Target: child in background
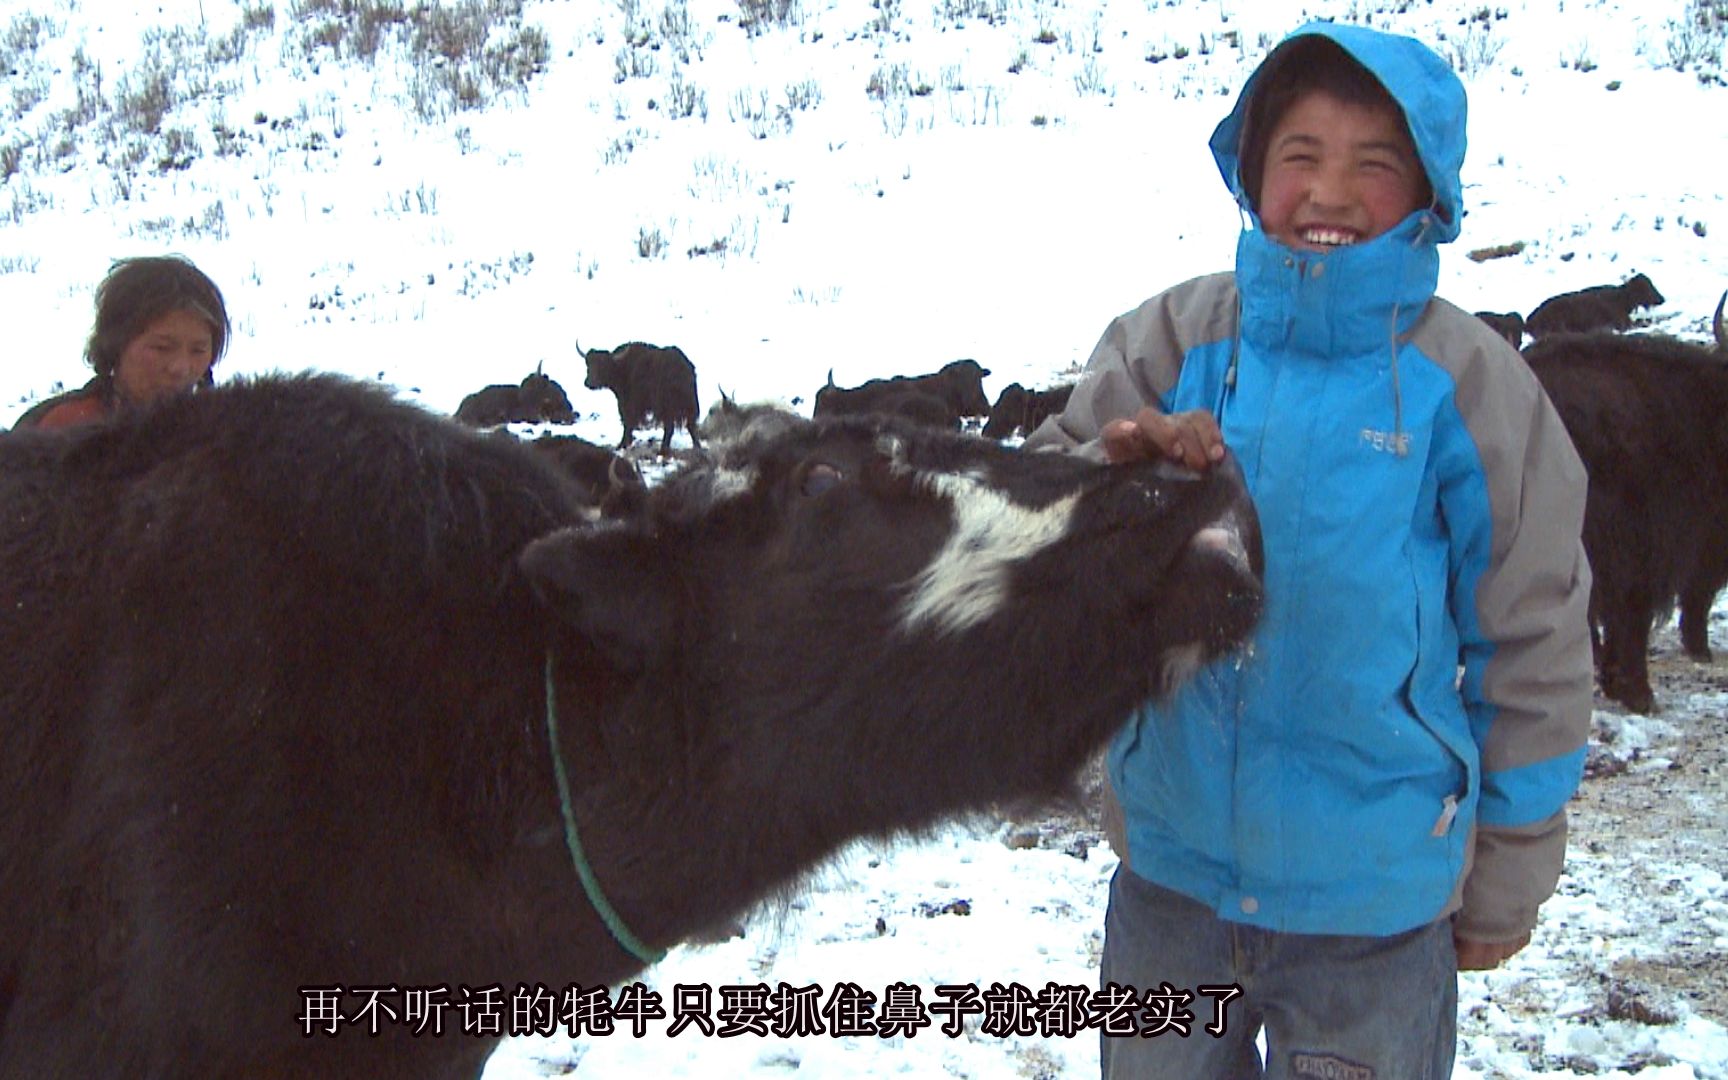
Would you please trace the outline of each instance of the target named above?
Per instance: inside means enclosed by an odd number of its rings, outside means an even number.
[[[86,348],[86,359],[96,373],[84,386],[38,403],[19,418],[14,428],[62,428],[104,419],[122,410],[146,405],[162,398],[212,384],[212,368],[224,351],[231,328],[222,295],[212,280],[181,256],[127,258],[114,263],[96,292],[96,321]]]

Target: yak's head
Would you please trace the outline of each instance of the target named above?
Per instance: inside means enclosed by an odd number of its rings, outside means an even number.
[[[1030,402],[1030,392],[1016,381],[1004,388],[991,410],[981,433],[986,438],[1001,439],[1011,436],[1023,424]]]
[[[950,388],[951,403],[961,416],[987,416],[991,410],[990,403],[983,389],[982,380],[991,374],[990,370],[982,367],[975,359],[962,359],[945,364],[938,373],[947,380]]]
[[[683,681],[703,687],[703,706],[740,723],[779,714],[787,725],[833,714],[863,726],[949,726],[955,708],[1051,724],[1071,710],[1101,738],[1148,695],[1169,693],[1192,669],[1243,643],[1261,611],[1260,556],[1257,521],[1238,469],[1228,461],[1199,476],[1154,463],[1109,466],[1062,454],[1025,453],[985,440],[880,416],[810,420],[778,413],[710,457],[651,487],[646,512],[621,525],[563,530],[530,545],[521,564],[548,609],[621,673],[647,687]]]
[[[625,371],[617,350],[599,349],[583,350],[577,341],[576,346],[578,354],[584,359],[586,367],[585,388],[592,390],[612,389],[622,390]]]
[[[1626,295],[1637,307],[1653,307],[1665,304],[1665,298],[1656,288],[1650,278],[1642,273],[1638,273],[1623,285]]]
[[[538,372],[525,376],[520,385],[518,401],[524,411],[532,415],[534,419],[560,424],[570,424],[576,421],[575,412],[564,389],[553,379]]]

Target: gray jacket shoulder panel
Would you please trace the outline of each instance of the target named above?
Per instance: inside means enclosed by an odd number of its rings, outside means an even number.
[[[1130,311],[1112,320],[1095,346],[1063,412],[1048,419],[1024,441],[1027,449],[1067,448],[1092,457],[1102,457],[1096,441],[1103,426],[1109,420],[1132,416],[1143,406],[1157,407],[1161,398],[1176,385],[1184,356],[1199,344],[1230,338],[1236,332],[1238,300],[1232,272],[1223,272],[1192,279],[1156,295]]]
[[[1586,737],[1593,696],[1587,613],[1591,578],[1581,539],[1588,477],[1564,425],[1522,357],[1477,318],[1437,298],[1412,335],[1412,344],[1452,375],[1458,412],[1482,460],[1494,534],[1488,568],[1476,592],[1476,619],[1484,638],[1497,644],[1484,672],[1484,692],[1499,714],[1483,745],[1483,768],[1490,773],[1575,752]]]

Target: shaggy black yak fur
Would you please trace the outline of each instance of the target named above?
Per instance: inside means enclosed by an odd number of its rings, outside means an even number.
[[[237,382],[77,432],[0,434],[0,703],[7,734],[0,784],[0,1077],[476,1078],[499,1036],[307,1025],[309,993],[345,991],[343,1016],[356,1012],[357,988],[606,987],[643,967],[596,914],[568,849],[554,762],[568,769],[573,823],[602,894],[647,949],[663,949],[753,906],[856,837],[924,828],[946,816],[1061,790],[1139,702],[1242,641],[1259,613],[1258,536],[1238,472],[1222,466],[1197,479],[1150,465],[1109,467],[883,420],[749,425],[721,454],[658,483],[634,520],[587,525],[571,480],[530,446],[474,431],[347,379],[304,375]]]
[[[1710,604],[1728,579],[1728,366],[1709,348],[1666,337],[1601,333],[1546,336],[1527,347],[1523,354],[1555,405],[1590,475],[1583,539],[1594,577],[1591,604],[1593,626],[1600,632],[1597,653],[1598,678],[1604,694],[1641,713],[1656,708],[1647,666],[1648,638],[1656,619],[1680,599],[1682,639],[1688,654],[1708,657],[1707,627]]]
[[[646,502],[646,486],[639,470],[627,457],[576,436],[545,434],[526,444],[556,463],[569,476],[576,481],[586,501],[601,516],[618,518],[632,516]]]

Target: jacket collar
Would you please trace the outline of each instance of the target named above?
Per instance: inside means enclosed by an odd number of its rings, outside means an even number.
[[[1440,226],[1430,211],[1420,210],[1374,240],[1327,252],[1300,251],[1287,247],[1258,228],[1244,228],[1238,242],[1235,277],[1242,298],[1242,338],[1257,348],[1287,350],[1319,356],[1350,356],[1373,352],[1389,357],[1394,342],[1410,332],[1437,287],[1439,258],[1432,234]]]

